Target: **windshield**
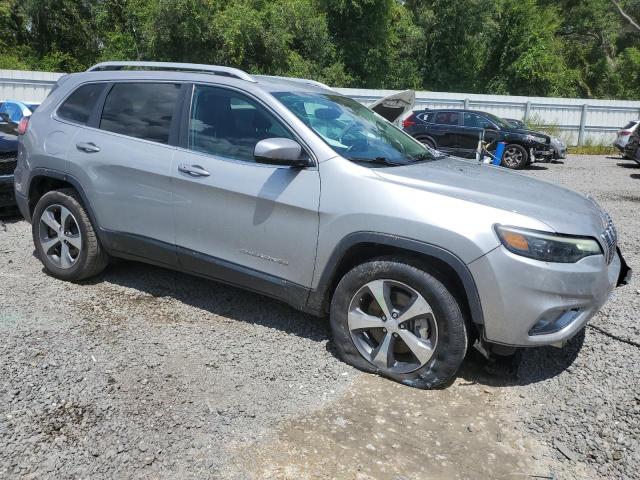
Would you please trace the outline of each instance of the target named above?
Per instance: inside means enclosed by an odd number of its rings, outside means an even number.
[[[354,162],[366,162],[371,164],[404,165],[418,161],[434,160],[443,156],[438,152],[427,148],[378,115],[356,101],[338,94],[306,92],[279,92],[272,94],[340,155]]]
[[[508,122],[501,118],[489,113],[483,113],[485,116],[499,127],[502,128],[513,128],[513,125],[509,124]]]

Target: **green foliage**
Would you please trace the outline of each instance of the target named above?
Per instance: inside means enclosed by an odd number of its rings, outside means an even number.
[[[337,86],[400,89],[409,88],[480,93],[551,96],[573,96],[640,99],[640,32],[621,16],[612,0],[213,0],[0,0],[0,68],[69,71],[81,70],[98,61],[134,59],[213,63],[238,67],[256,73],[313,78]],[[640,1],[619,0],[626,12],[640,21]]]

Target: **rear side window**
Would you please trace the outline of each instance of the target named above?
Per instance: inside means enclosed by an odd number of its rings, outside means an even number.
[[[425,113],[421,113],[417,115],[417,118],[422,121],[426,123],[431,123],[433,120],[434,115],[432,112],[429,112]]]
[[[169,140],[171,122],[180,90],[180,84],[160,83],[119,83],[114,85],[106,98],[100,122],[100,129],[150,141],[167,144]]]
[[[106,85],[104,84],[89,84],[82,86],[69,96],[60,107],[57,112],[58,117],[70,121],[86,125],[93,109],[97,101]]]
[[[438,112],[435,116],[434,123],[438,124],[451,125],[460,125],[460,116],[459,112]]]
[[[636,124],[637,122],[634,121],[630,121],[624,128],[623,126],[623,130],[625,130],[633,128]]]

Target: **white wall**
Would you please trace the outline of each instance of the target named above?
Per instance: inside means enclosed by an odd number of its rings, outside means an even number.
[[[548,125],[557,125],[561,130],[561,136],[573,146],[580,141],[598,144],[610,144],[615,137],[615,132],[630,120],[640,118],[640,101],[623,101],[580,99],[487,95],[421,91],[416,94],[416,108],[468,108],[486,111],[502,117],[533,120]],[[30,101],[42,101],[53,84],[62,74],[58,73],[0,70],[0,100],[9,98]],[[345,89],[335,89],[367,105],[394,92],[389,90]]]

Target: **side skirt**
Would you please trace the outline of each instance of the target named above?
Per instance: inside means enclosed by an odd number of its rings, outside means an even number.
[[[274,298],[283,301],[296,309],[310,313],[316,313],[308,309],[306,304],[310,289],[296,283],[211,256],[141,236],[101,229],[101,236],[103,244],[110,255],[121,258],[155,265],[227,284]]]

